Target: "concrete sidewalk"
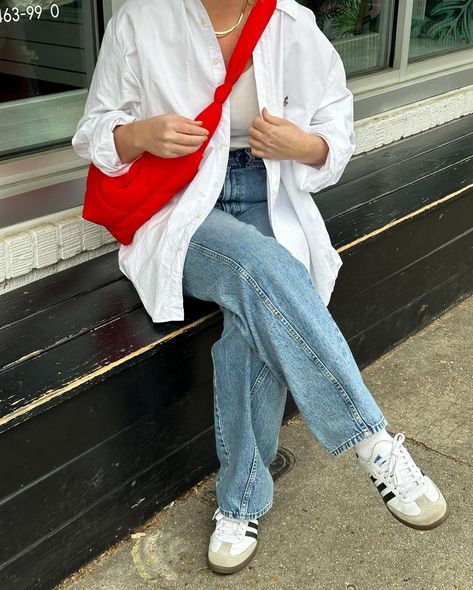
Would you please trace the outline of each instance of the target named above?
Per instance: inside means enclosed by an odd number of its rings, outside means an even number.
[[[214,574],[205,563],[209,537],[215,525],[211,518],[215,508],[214,475],[208,477],[125,539],[58,586],[55,590],[149,590],[154,589],[197,590],[208,589],[399,590],[473,590],[472,460],[473,384],[473,297],[469,297],[426,327],[362,371],[364,380],[386,415],[390,433],[401,431],[406,434],[406,444],[419,466],[437,482],[450,504],[451,514],[446,523],[431,531],[418,531],[402,525],[389,514],[369,478],[360,472],[351,451],[334,460],[313,436],[299,416],[282,426],[280,438],[282,472],[275,480],[274,507],[260,519],[259,545],[255,557],[247,568],[229,576]]]

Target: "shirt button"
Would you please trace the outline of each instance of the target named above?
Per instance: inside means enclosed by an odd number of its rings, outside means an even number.
[[[211,61],[211,62],[213,65],[217,65],[219,64],[219,60],[217,58],[213,58]]]
[[[225,148],[225,144],[224,143],[220,143],[219,145],[219,149],[221,149],[221,150]]]
[[[196,215],[196,219],[197,217],[198,219],[202,217],[202,213],[200,212],[199,211]]]
[[[218,182],[214,182],[213,185],[213,187],[218,187]]]
[[[200,21],[201,25],[205,26],[206,24],[207,26],[207,22],[208,22],[206,18],[201,18]]]

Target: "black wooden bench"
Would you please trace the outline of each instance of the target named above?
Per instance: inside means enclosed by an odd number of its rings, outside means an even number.
[[[221,312],[215,304],[185,299],[185,321],[153,325],[131,284],[118,268],[116,251],[17,289],[0,297],[0,589],[5,590],[47,589],[115,542],[218,466],[214,445],[211,346],[222,332]],[[338,184],[314,196],[344,262],[329,307],[361,368],[444,312],[473,291],[473,115],[353,159]],[[285,419],[297,409],[289,395]]]

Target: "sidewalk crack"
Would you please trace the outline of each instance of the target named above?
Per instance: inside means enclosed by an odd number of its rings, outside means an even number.
[[[443,457],[451,460],[458,464],[465,465],[469,467],[473,467],[473,463],[446,453],[444,453],[429,446],[423,442],[411,437],[405,436],[405,440],[414,445],[420,446],[426,450],[434,453]]]

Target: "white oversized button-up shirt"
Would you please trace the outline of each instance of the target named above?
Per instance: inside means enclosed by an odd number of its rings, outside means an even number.
[[[265,105],[272,115],[290,120],[307,132],[322,136],[330,147],[325,165],[313,166],[294,161],[266,159],[268,216],[276,239],[305,265],[324,304],[328,304],[342,260],[332,245],[323,219],[310,194],[337,182],[355,149],[353,125],[353,96],[346,86],[345,71],[339,54],[318,27],[312,11],[293,0],[278,0],[277,7],[252,53],[260,111]],[[207,12],[200,0],[126,0],[107,24],[83,115],[78,124],[72,143],[76,153],[92,162],[106,174],[113,176],[125,174],[133,163],[123,164],[118,157],[113,138],[114,126],[161,114],[174,112],[193,119],[211,102],[215,89],[224,81],[226,69],[220,47]],[[219,125],[205,150],[199,170],[193,180],[137,230],[131,244],[119,246],[118,256],[120,269],[133,283],[146,310],[154,322],[184,320],[182,273],[189,240],[213,208],[224,183],[227,168],[230,143],[230,102],[227,98]]]

